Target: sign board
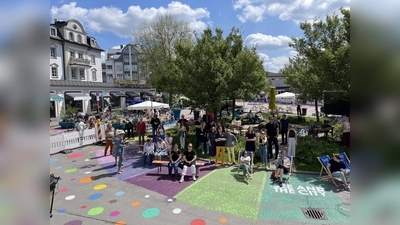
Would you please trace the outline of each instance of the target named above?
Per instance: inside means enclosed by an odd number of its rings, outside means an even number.
[[[113,82],[117,83],[128,84],[135,84],[135,81],[131,80],[116,80]]]

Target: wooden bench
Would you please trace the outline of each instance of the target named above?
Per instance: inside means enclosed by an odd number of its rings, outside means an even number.
[[[241,136],[242,134],[242,130],[244,130],[243,126],[241,126],[234,124],[227,123],[227,128],[230,128],[232,131],[232,133],[236,134],[238,133],[234,131],[238,130],[240,132],[238,132]]]
[[[169,163],[169,161],[161,160],[153,160],[152,164],[154,164],[158,167],[158,171],[159,175],[161,171],[161,166],[164,165],[168,165]],[[206,164],[203,162],[196,161],[196,176],[198,176],[199,172],[199,167],[203,166]]]
[[[333,131],[334,127],[329,127],[325,128],[316,128],[315,130],[317,134],[317,137],[319,133],[323,133],[326,138],[327,138],[327,134],[330,133],[331,133],[331,134],[333,138]]]

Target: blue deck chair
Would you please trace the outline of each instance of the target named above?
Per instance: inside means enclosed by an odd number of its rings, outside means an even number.
[[[347,170],[350,170],[350,162],[349,158],[348,158],[346,153],[344,152],[340,152],[341,161],[344,162],[345,165]]]
[[[290,183],[290,179],[293,172],[292,171],[293,161],[293,157],[291,156],[286,156],[286,158],[287,158],[290,160],[290,164],[289,171],[283,174],[284,176],[283,178],[285,183]],[[281,156],[281,152],[278,157],[278,161],[280,159],[282,155]],[[278,175],[279,174],[274,175],[277,177]],[[279,180],[280,179],[274,181],[274,182]],[[286,178],[284,177],[287,176]]]
[[[241,163],[240,158],[242,155],[244,151],[239,151],[238,158],[238,175],[239,173],[239,176],[242,171]],[[253,153],[249,151],[247,151],[248,155],[250,158],[251,159],[250,164],[249,170],[248,170],[250,174],[253,174],[253,165],[252,167],[253,162],[251,158],[252,158],[252,155]]]
[[[330,159],[328,155],[324,156],[317,157],[322,166],[318,179],[327,179],[332,181],[336,187],[340,187],[339,186],[336,182],[337,181],[335,177],[333,177],[333,180],[330,176],[331,174],[327,168],[328,162],[329,164]],[[328,175],[323,176],[321,175],[324,169],[327,174]]]

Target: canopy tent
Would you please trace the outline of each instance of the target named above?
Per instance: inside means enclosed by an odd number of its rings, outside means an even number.
[[[276,101],[282,103],[294,104],[296,101],[296,94],[289,92],[286,92],[279,94],[274,97],[276,97]]]
[[[158,102],[147,101],[133,105],[128,106],[127,109],[130,110],[141,110],[153,108],[153,109],[164,108],[169,108],[169,105],[167,104],[162,103]]]
[[[288,98],[295,97],[295,94],[290,92],[286,92],[279,94],[274,97],[279,98],[284,98],[282,97]]]
[[[64,93],[67,95],[71,97],[76,101],[77,100],[91,100],[91,97],[81,93]]]
[[[50,93],[50,101],[64,101],[64,98],[57,95],[53,93]]]

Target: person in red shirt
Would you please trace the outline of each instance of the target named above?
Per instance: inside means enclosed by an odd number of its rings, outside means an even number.
[[[137,124],[137,127],[136,127],[139,134],[139,145],[143,145],[144,143],[144,138],[146,131],[146,124],[147,123],[143,122],[143,118],[140,118],[140,120]]]
[[[96,103],[95,107],[97,111],[97,114],[99,114],[99,111],[100,107],[98,103]]]

